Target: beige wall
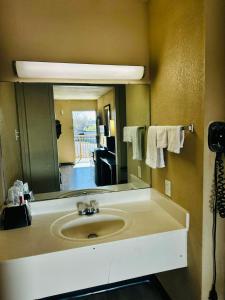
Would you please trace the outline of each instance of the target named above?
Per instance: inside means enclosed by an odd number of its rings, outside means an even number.
[[[19,141],[16,141],[15,136],[15,129],[18,130],[18,126],[16,106],[15,93],[14,88],[14,84],[10,83],[5,83],[1,82],[0,85],[0,132],[2,149],[3,163],[3,170],[0,171],[4,173],[5,183],[5,187],[6,191],[13,183],[16,179],[22,179],[21,159],[20,152]],[[2,178],[0,178],[0,204],[4,201],[3,197]]]
[[[206,3],[206,91],[205,95],[206,99],[205,110],[205,121],[204,119],[205,129],[204,156],[204,177],[203,194],[204,198],[203,207],[203,248],[202,281],[202,300],[207,299],[209,290],[210,290],[212,281],[212,240],[211,236],[212,228],[212,215],[209,209],[209,204],[211,196],[214,171],[214,166],[215,154],[209,151],[207,138],[208,134],[208,126],[211,121],[221,121],[225,122],[225,40],[224,31],[225,9],[224,0],[207,0]],[[217,291],[220,300],[224,300],[225,290],[225,228],[224,219],[218,217],[217,234]]]
[[[127,126],[146,126],[147,129],[150,124],[150,90],[149,85],[126,85],[126,114]],[[150,168],[145,164],[146,142],[146,137],[147,131],[145,129],[144,139],[145,143],[144,152],[144,157],[142,161],[137,161],[132,159],[132,145],[128,142],[127,148],[128,154],[127,156],[128,174],[133,174],[138,177],[138,166],[142,167],[141,168],[141,172],[142,176],[141,177],[145,182],[150,183]]]
[[[188,268],[164,273],[159,276],[162,283],[172,298],[178,300],[199,300],[201,292],[202,217],[203,203],[202,199],[203,155],[203,121],[204,87],[204,9],[202,0],[152,0],[149,5],[150,33],[150,59],[151,81],[151,123],[159,125],[173,125],[194,123],[195,129],[195,134],[187,134],[183,151],[180,155],[171,153],[166,155],[166,168],[152,171],[152,187],[164,193],[164,180],[169,179],[172,183],[172,199],[190,212],[191,220],[188,242]]]
[[[75,160],[75,152],[73,136],[73,132],[72,111],[97,110],[97,100],[57,100],[54,102],[55,106],[55,115],[56,119],[60,120],[62,127],[62,133],[60,137],[57,141],[58,147],[58,158],[60,163],[71,162],[73,163]]]
[[[0,76],[0,80],[4,80],[9,81],[17,79],[13,71],[12,62],[18,60],[83,63],[138,65],[148,65],[148,41],[147,37],[148,31],[147,20],[148,16],[147,5],[146,1],[134,0],[100,0],[96,1],[90,0],[71,1],[55,0],[40,0],[36,1],[18,0],[0,0],[0,38],[1,44],[0,59],[1,63]],[[147,69],[145,78],[149,78]]]

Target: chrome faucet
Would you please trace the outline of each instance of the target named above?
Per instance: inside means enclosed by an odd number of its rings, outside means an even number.
[[[99,209],[98,202],[95,200],[91,200],[89,204],[84,202],[78,202],[77,205],[78,214],[81,215],[92,215],[98,213],[99,213]]]

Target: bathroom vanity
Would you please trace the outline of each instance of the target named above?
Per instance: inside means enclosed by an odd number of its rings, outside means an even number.
[[[96,194],[86,197],[82,196],[36,202],[31,203],[33,219],[32,225],[28,227],[5,231],[0,231],[0,299],[9,300],[16,300],[21,299],[26,300],[37,299],[115,282],[179,268],[187,267],[187,237],[189,225],[189,216],[188,212],[164,196],[153,189],[147,189]],[[99,213],[89,216],[79,216],[76,210],[76,202],[88,200],[98,201]]]

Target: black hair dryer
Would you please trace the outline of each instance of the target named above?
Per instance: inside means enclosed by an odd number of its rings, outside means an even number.
[[[209,148],[212,152],[216,152],[215,165],[215,203],[216,201],[215,206],[216,211],[218,211],[220,216],[225,219],[225,187],[224,168],[224,164],[223,160],[225,152],[225,122],[214,122],[209,125],[208,134],[208,144]]]
[[[208,144],[209,148],[212,152],[221,153],[225,153],[225,122],[214,122],[209,125],[208,134]]]
[[[216,153],[214,173],[214,184],[215,188],[213,206],[213,224],[212,228],[213,244],[213,278],[212,287],[209,293],[208,300],[217,300],[218,298],[216,288],[216,242],[217,216],[218,212],[222,218],[225,218],[225,185],[224,168],[224,164],[223,160],[225,155],[225,122],[214,122],[209,125],[208,132],[208,146],[211,151]]]

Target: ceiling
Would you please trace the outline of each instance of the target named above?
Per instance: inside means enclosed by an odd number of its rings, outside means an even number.
[[[113,89],[113,87],[107,86],[79,86],[59,85],[54,85],[53,88],[54,99],[57,100],[95,100],[109,92],[109,91]]]

